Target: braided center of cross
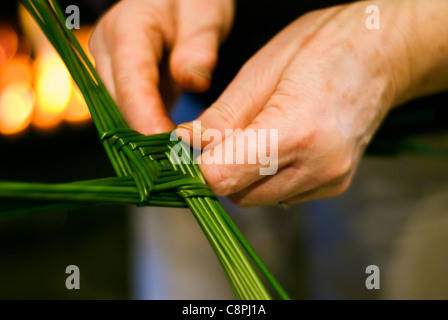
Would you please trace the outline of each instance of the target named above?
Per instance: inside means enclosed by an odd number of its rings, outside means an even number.
[[[136,131],[129,129],[115,129],[102,133],[99,138],[103,143],[108,142],[113,154],[120,166],[121,172],[116,172],[120,175],[132,176],[135,182],[140,195],[140,206],[157,205],[170,205],[174,201],[179,202],[188,197],[216,197],[204,179],[198,167],[194,164],[189,147],[178,141],[171,141],[171,133],[165,133],[146,136]]]

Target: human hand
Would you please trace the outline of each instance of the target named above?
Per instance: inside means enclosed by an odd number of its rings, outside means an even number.
[[[94,30],[89,43],[91,51],[95,59],[96,67],[106,86],[116,101],[130,127],[144,134],[160,133],[171,130],[175,127],[168,117],[167,104],[172,101],[179,89],[195,92],[205,91],[210,85],[211,75],[217,61],[218,46],[224,39],[231,28],[233,17],[233,0],[124,0],[119,2],[100,19]],[[169,54],[166,68],[164,53]],[[165,96],[160,93],[167,92]]]
[[[227,196],[236,203],[243,206],[275,204],[281,201],[288,204],[314,199],[339,195],[348,187],[364,151],[381,122],[390,109],[417,95],[431,92],[447,86],[446,72],[448,64],[445,55],[437,50],[436,35],[443,39],[435,24],[425,26],[426,35],[409,25],[426,20],[424,8],[430,6],[428,2],[401,0],[395,1],[363,1],[312,12],[298,19],[283,30],[242,67],[239,73],[215,103],[200,116],[202,136],[210,129],[217,129],[224,138],[226,129],[244,129],[241,133],[223,140],[213,141],[202,154],[199,165],[207,181],[218,195]],[[212,160],[218,155],[228,158],[224,144],[230,139],[242,138],[249,129],[256,132],[260,130],[278,130],[278,170],[276,174],[267,176],[259,175],[259,169],[266,165],[258,161],[256,165],[247,164],[247,155],[252,151],[246,143],[243,150],[238,150],[234,143],[234,153],[246,156],[245,164],[222,164]],[[366,29],[366,7],[372,3],[381,9],[381,30]],[[185,140],[193,137],[192,123],[180,125],[177,133]],[[431,13],[442,21],[440,6],[446,7],[446,2],[434,0]],[[262,148],[265,141],[257,141],[257,149]],[[444,76],[436,72],[436,68],[445,70]]]

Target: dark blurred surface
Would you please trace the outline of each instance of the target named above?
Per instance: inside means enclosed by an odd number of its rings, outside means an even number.
[[[0,220],[0,299],[128,299],[131,294],[129,274],[130,258],[129,220],[126,206],[99,206],[73,210],[40,214]],[[58,131],[44,134],[37,132],[27,132],[25,136],[15,141],[0,139],[1,156],[0,161],[0,180],[54,182],[74,181],[114,176],[113,171],[91,124],[80,127],[60,127]],[[81,290],[66,290],[65,280],[68,276],[65,272],[65,267],[73,264],[80,268]]]

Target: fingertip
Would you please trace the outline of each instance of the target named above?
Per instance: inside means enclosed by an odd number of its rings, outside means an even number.
[[[162,104],[151,104],[152,99],[145,97],[144,101],[148,103],[132,103],[132,105],[128,104],[121,105],[120,109],[130,128],[139,132],[142,134],[147,135],[169,132],[173,130],[175,127],[174,123],[172,122]]]
[[[217,141],[213,135],[212,131],[206,132],[209,128],[206,123],[205,123],[198,118],[197,120],[191,122],[179,124],[176,128],[183,141],[187,143],[191,146],[198,149],[203,149],[208,146],[209,148],[221,142],[221,140]],[[214,138],[210,142],[210,134]]]
[[[149,135],[163,133],[172,132],[170,131],[174,130],[175,126],[172,121],[167,118],[163,118],[156,122],[151,121],[151,123],[144,123],[137,125],[136,126],[136,130],[145,135]]]
[[[177,125],[174,130],[175,135],[182,141],[190,145],[194,144],[193,143],[193,141],[192,132],[193,128],[191,123],[182,123],[184,124]]]
[[[221,167],[213,163],[206,163],[209,159],[207,160],[208,155],[203,153],[200,157],[200,161],[198,161],[200,169],[206,181],[210,186],[210,187],[215,194],[219,196],[226,196],[230,194],[229,190],[231,189],[230,186],[227,186],[227,177],[223,171],[222,165]]]
[[[144,135],[149,135],[169,132],[173,130],[174,129],[174,125],[170,120],[166,119],[159,119],[161,120],[156,122],[150,121],[141,121],[132,119],[128,119],[128,123],[130,127],[134,130],[135,130]]]
[[[177,128],[181,129],[184,129],[190,131],[194,130],[193,129],[193,123],[191,122],[185,122],[187,123],[182,123],[178,125],[177,124],[176,130]]]
[[[210,186],[214,193],[219,196],[227,196],[241,190],[246,185],[244,180],[246,175],[241,176],[238,174],[245,170],[232,164],[226,164],[224,158],[225,152],[219,147],[207,150],[200,155],[197,162],[202,173],[206,181]]]

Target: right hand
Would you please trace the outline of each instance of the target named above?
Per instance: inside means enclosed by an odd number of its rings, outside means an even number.
[[[117,103],[121,111],[131,128],[145,134],[151,134],[170,131],[175,127],[168,116],[167,101],[163,99],[160,86],[168,83],[169,98],[173,99],[174,88],[194,92],[202,92],[208,89],[211,79],[211,75],[216,65],[218,48],[231,29],[234,12],[234,2],[230,0],[122,0],[111,8],[99,21],[92,34],[89,45],[95,60],[96,67],[107,88]],[[168,54],[169,70],[165,75],[162,62],[166,53]]]

